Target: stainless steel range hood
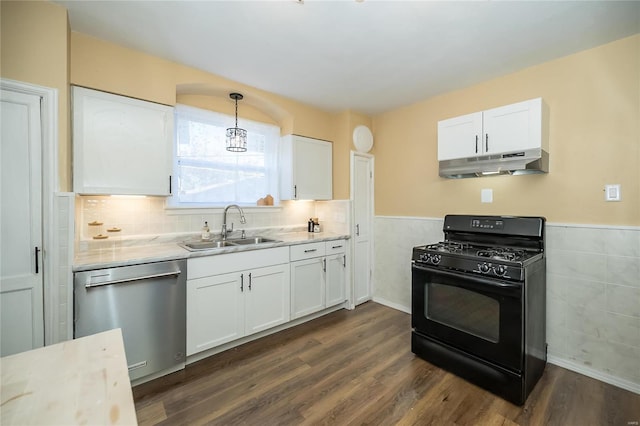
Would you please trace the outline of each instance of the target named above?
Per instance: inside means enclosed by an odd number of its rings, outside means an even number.
[[[547,152],[541,149],[537,148],[523,151],[504,154],[446,160],[439,162],[439,176],[446,178],[458,178],[477,177],[500,174],[510,174],[517,175],[522,174],[547,173],[548,169],[549,157]]]

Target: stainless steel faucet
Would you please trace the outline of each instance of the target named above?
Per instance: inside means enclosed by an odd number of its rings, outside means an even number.
[[[221,233],[222,240],[226,240],[228,233],[233,232],[233,222],[229,231],[227,228],[227,213],[229,209],[233,207],[237,208],[240,214],[240,222],[245,225],[246,219],[243,211],[239,205],[232,204],[225,207],[223,214],[223,221]]]

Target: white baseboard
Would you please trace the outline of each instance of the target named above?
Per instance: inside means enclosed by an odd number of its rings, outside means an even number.
[[[548,355],[546,360],[550,363],[567,369],[578,373],[612,385],[632,392],[640,395],[640,383],[636,383],[614,376],[610,375],[571,361],[551,355]]]
[[[403,305],[398,304],[394,302],[389,301],[383,298],[378,297],[374,297],[371,299],[375,302],[392,308],[406,313],[411,315],[411,308]]]

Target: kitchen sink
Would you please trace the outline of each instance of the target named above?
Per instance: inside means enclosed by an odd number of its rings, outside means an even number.
[[[254,245],[266,243],[281,242],[278,240],[258,236],[249,238],[227,240],[201,241],[178,244],[182,247],[190,251],[196,251],[207,250],[226,247],[241,246]]]
[[[190,251],[194,251],[207,250],[217,248],[227,247],[236,245],[229,241],[218,240],[216,241],[199,241],[197,242],[183,243],[179,245],[185,248]]]
[[[271,239],[263,237],[258,236],[256,237],[247,238],[241,239],[234,239],[229,241],[233,243],[234,244],[241,245],[245,245],[260,244],[265,243],[280,242],[279,240]]]

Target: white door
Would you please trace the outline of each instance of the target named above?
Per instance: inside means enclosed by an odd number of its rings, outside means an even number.
[[[325,306],[325,272],[326,264],[323,257],[315,258],[291,262],[291,318],[294,319],[322,310]]]
[[[245,297],[245,334],[249,335],[289,321],[290,317],[290,269],[289,264],[278,265],[245,271],[245,287],[244,291]]]
[[[541,107],[541,99],[538,98],[488,110],[483,112],[484,130],[483,151],[488,154],[506,153],[540,147]]]
[[[294,194],[294,199],[310,200],[328,200],[332,199],[332,143],[314,139],[294,136],[293,145],[294,153],[293,157],[294,177],[294,183],[295,187]]]
[[[326,257],[326,275],[325,298],[325,307],[330,307],[338,304],[344,302],[345,298],[346,265],[346,253],[331,255]]]
[[[0,180],[0,325],[0,355],[5,356],[43,346],[44,342],[42,235],[41,158],[41,130],[40,97],[3,90],[1,94],[1,104],[0,119],[1,123]]]
[[[373,210],[373,156],[353,152],[352,157],[352,164],[351,168],[352,182],[353,216],[353,227],[352,231],[353,243],[354,296],[353,300],[356,305],[371,299],[372,293],[371,285],[372,279],[372,251],[373,237],[372,232]]]
[[[187,352],[188,356],[239,338],[244,336],[244,279],[249,277],[244,274],[238,272],[187,280]]]
[[[438,123],[438,161],[477,156],[483,153],[482,137],[483,123],[483,117],[482,112],[479,112],[440,121]]]

